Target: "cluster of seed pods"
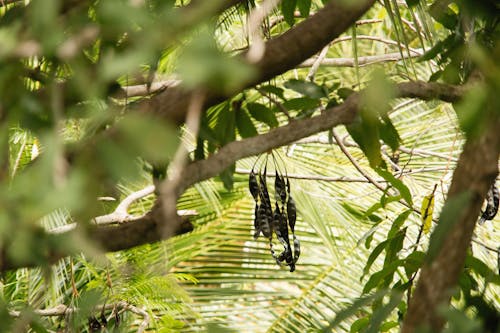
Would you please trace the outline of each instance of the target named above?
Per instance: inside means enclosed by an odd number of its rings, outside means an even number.
[[[497,188],[495,183],[493,183],[488,192],[486,200],[487,205],[486,206],[485,210],[483,211],[479,221],[479,224],[483,224],[485,221],[489,220],[493,220],[497,213],[499,208],[500,197],[498,188]]]
[[[254,217],[254,229],[255,227],[254,239],[257,239],[261,234],[269,240],[270,251],[279,266],[288,265],[292,273],[295,269],[295,265],[300,255],[300,243],[295,234],[295,225],[297,216],[295,203],[290,194],[290,183],[288,177],[281,175],[277,169],[275,173],[274,190],[274,208],[271,202],[267,184],[267,162],[265,168],[256,173],[252,167],[249,178],[249,189],[255,201]],[[273,237],[274,233],[284,249],[280,254],[276,254],[273,248]],[[291,233],[293,244],[293,250],[290,242],[290,235]]]

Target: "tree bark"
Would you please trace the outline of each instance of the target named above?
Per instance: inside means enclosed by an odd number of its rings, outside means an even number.
[[[270,40],[265,45],[265,53],[261,60],[254,65],[258,74],[255,78],[232,91],[225,92],[212,90],[207,90],[205,108],[211,106],[228,98],[245,88],[251,87],[266,81],[295,67],[318,52],[326,45],[345,31],[374,4],[374,0],[353,1],[354,4],[347,4],[350,2],[332,0],[314,15],[278,37]],[[192,92],[180,86],[168,88],[149,99],[140,102],[138,108],[143,112],[149,112],[157,114],[174,123],[183,124]],[[245,61],[244,55],[240,58]]]
[[[466,142],[454,173],[447,201],[466,191],[471,194],[470,199],[460,214],[459,219],[454,225],[445,238],[436,257],[430,262],[424,263],[414,294],[410,301],[407,315],[404,320],[402,333],[414,333],[418,327],[431,328],[433,332],[441,331],[446,321],[439,315],[438,308],[449,304],[453,289],[456,285],[466,257],[467,251],[470,245],[474,228],[479,215],[481,206],[488,190],[498,174],[498,162],[500,150],[500,120],[492,118],[491,123],[479,137],[468,138]]]
[[[287,125],[272,130],[267,133],[253,137],[229,143],[207,159],[191,163],[183,170],[184,176],[182,181],[176,189],[179,196],[188,187],[200,181],[213,177],[241,158],[256,155],[339,125],[350,123],[356,116],[362,92],[351,94],[343,104],[326,110],[320,115],[312,118],[294,121]],[[170,220],[166,221],[162,220],[161,209],[157,204],[146,216],[136,220],[108,226],[93,226],[86,232],[87,238],[93,240],[98,247],[105,251],[117,251],[148,243],[156,242],[163,239],[159,226],[168,223],[175,229],[175,235],[190,231],[192,227],[187,219]],[[412,97],[424,100],[438,99],[450,102],[457,102],[465,92],[465,87],[435,83],[417,82],[409,82],[395,85],[396,97]],[[0,253],[0,271],[22,267],[35,266],[39,262],[32,262],[18,263],[10,261],[5,255]],[[59,234],[42,233],[47,237],[53,237],[53,244],[61,243],[69,237],[74,237],[82,230],[73,230]],[[48,261],[53,262],[72,253],[53,252],[48,255]]]

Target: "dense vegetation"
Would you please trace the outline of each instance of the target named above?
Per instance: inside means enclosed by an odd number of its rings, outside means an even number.
[[[208,0],[0,0],[0,332],[141,332],[145,331],[272,332],[499,332],[500,297],[498,216],[484,210],[495,211],[495,190],[500,149],[500,66],[500,7],[495,0],[356,0]]]

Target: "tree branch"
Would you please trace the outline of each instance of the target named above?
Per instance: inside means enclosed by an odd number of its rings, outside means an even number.
[[[328,130],[336,126],[352,122],[357,114],[363,92],[357,92],[350,95],[343,104],[326,110],[320,115],[306,119],[293,121],[287,125],[272,130],[267,133],[238,141],[231,142],[205,160],[196,161],[188,165],[183,169],[182,174],[172,193],[178,198],[187,188],[200,181],[205,180],[217,175],[236,161],[243,158],[260,154],[269,150],[288,144],[317,133]],[[94,225],[85,231],[89,239],[93,240],[100,248],[106,251],[117,251],[148,243],[154,243],[170,236],[163,233],[161,226],[168,224],[168,228],[175,234],[181,234],[192,230],[192,226],[186,218],[181,219],[165,220],[157,204],[148,214],[136,220],[115,225],[98,226]],[[395,86],[396,96],[401,98],[406,97],[419,98],[423,100],[439,99],[451,102],[457,102],[465,91],[466,87],[436,83],[416,82],[400,83]],[[0,271],[21,267],[36,265],[40,262],[23,263],[13,262],[6,258],[1,258],[0,265]],[[70,237],[77,237],[82,230],[77,229],[56,235],[51,235],[54,244]],[[61,253],[55,252],[48,255],[49,261],[53,262],[71,253]]]
[[[204,107],[208,107],[230,97],[245,88],[257,85],[289,70],[295,67],[318,52],[330,42],[342,33],[373,5],[374,0],[362,0],[349,5],[344,1],[331,1],[314,15],[297,25],[280,36],[270,40],[265,45],[265,51],[261,60],[253,65],[258,74],[253,80],[243,83],[242,86],[226,92],[212,90],[208,91]],[[138,108],[143,112],[155,113],[177,124],[183,123],[185,117],[192,92],[180,87],[174,87],[165,90],[152,97],[139,103]],[[240,58],[246,62],[245,53]]]
[[[423,267],[413,296],[410,302],[407,315],[404,320],[402,333],[414,333],[418,327],[426,326],[437,332],[441,331],[445,322],[438,312],[438,307],[442,305],[449,305],[452,289],[456,284],[463,266],[483,200],[498,172],[498,162],[500,151],[500,120],[493,118],[488,127],[476,138],[467,139],[453,175],[453,179],[448,194],[447,203],[451,199],[463,193],[471,194],[469,201],[462,207],[458,219],[448,232],[444,239],[437,255],[432,261],[427,261]]]

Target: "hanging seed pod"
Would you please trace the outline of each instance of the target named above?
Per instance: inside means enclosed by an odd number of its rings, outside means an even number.
[[[273,217],[272,227],[273,231],[276,233],[278,240],[281,236],[280,223],[280,220],[281,212],[280,212],[278,204],[276,202],[275,207],[275,209]]]
[[[259,236],[262,230],[261,231],[259,216],[259,208],[258,204],[255,205],[254,214],[254,230],[255,228],[254,235],[254,239],[257,239]]]
[[[88,318],[89,332],[99,332],[101,329],[101,325],[97,318],[94,316],[92,316]]]
[[[499,208],[499,194],[498,187],[497,189],[495,182],[490,188],[487,195],[487,205],[485,209],[482,213],[481,217],[479,221],[479,224],[483,224],[485,221],[489,220],[493,220],[497,213]]]
[[[275,196],[280,198],[280,199],[283,204],[285,203],[287,194],[286,193],[286,185],[283,177],[279,175],[277,171],[276,170],[275,177]]]
[[[249,177],[249,189],[253,197],[256,202],[258,201],[259,193],[259,184],[258,184],[256,176],[253,169],[252,169],[250,174]]]
[[[280,266],[281,264],[279,260],[279,258],[276,254],[274,250],[272,241],[271,240],[269,241],[270,251],[272,256],[275,260],[278,265]]]
[[[300,243],[298,239],[298,237],[297,239],[294,233],[293,237],[294,251],[293,261],[295,264],[298,260],[300,256]]]
[[[265,178],[265,173],[263,177],[259,173],[260,189],[259,195],[261,202],[271,205],[270,197],[269,194],[266,181]]]
[[[272,236],[271,230],[270,227],[270,221],[271,221],[268,217],[268,215],[266,210],[265,203],[261,204],[258,210],[258,220],[259,228],[264,236],[264,237],[268,238]]]
[[[291,231],[294,232],[294,229],[296,221],[296,206],[294,201],[292,197],[290,196],[289,196],[287,204],[287,211],[288,219]]]

